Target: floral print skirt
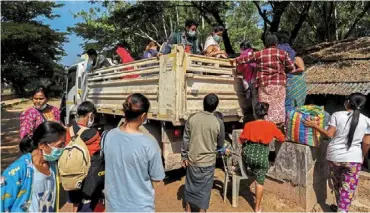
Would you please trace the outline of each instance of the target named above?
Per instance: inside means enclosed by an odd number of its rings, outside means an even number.
[[[337,201],[338,208],[338,212],[347,212],[351,204],[356,189],[358,185],[359,175],[360,170],[361,172],[361,163],[349,162],[345,162],[343,163],[328,161],[330,172],[330,176],[332,180],[335,194]]]

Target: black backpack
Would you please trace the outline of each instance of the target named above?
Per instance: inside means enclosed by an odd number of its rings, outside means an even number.
[[[87,177],[85,178],[82,190],[83,196],[86,200],[86,198],[91,198],[96,191],[97,190],[103,190],[104,188],[105,169],[104,150],[103,150],[105,138],[108,132],[109,131],[104,131],[101,138],[100,143],[100,150],[99,152],[95,152],[93,156],[91,158],[91,164]]]

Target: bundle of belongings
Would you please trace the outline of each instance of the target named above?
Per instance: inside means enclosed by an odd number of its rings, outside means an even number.
[[[326,112],[325,112],[323,107],[318,106],[314,105],[304,105],[304,106],[293,108],[287,110],[286,119],[286,140],[302,144],[316,147],[320,145],[322,138],[321,134],[315,129],[310,127],[306,127],[303,122],[305,119],[309,119],[314,120],[321,126],[319,127],[325,128],[328,124],[329,118],[330,120],[330,115]]]

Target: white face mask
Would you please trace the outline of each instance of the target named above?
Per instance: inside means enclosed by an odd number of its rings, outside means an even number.
[[[91,127],[94,123],[94,119],[91,115],[88,121],[87,126],[87,127]]]

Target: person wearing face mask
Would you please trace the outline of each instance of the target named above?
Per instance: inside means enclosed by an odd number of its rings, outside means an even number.
[[[32,94],[33,107],[32,107],[21,113],[20,118],[20,138],[24,138],[27,134],[31,136],[34,130],[42,123],[46,121],[51,121],[60,122],[60,112],[58,108],[48,104],[48,99],[49,97],[47,91],[44,87],[38,87]]]
[[[81,127],[87,127],[88,129],[83,132],[80,137],[85,143],[88,149],[90,156],[93,156],[96,152],[100,150],[100,140],[101,138],[98,131],[94,128],[89,128],[93,125],[96,109],[93,103],[89,101],[85,101],[78,106],[77,111],[78,118],[76,122],[74,122],[70,128],[67,128],[66,137],[66,144],[70,143],[71,137],[71,128],[73,128],[73,132],[77,133]],[[77,212],[77,210],[80,204],[82,199],[81,190],[74,191],[68,191],[69,200],[73,205],[73,212]]]
[[[221,58],[227,58],[227,55],[225,51],[221,50],[220,44],[222,41],[222,35],[224,31],[224,27],[216,25],[213,27],[213,31],[211,35],[207,38],[204,46],[203,53],[205,56]]]
[[[338,206],[331,205],[332,210],[336,212],[348,212],[350,206],[359,182],[359,174],[361,170],[361,166],[367,153],[368,153],[370,145],[370,119],[361,113],[361,109],[364,108],[366,101],[366,96],[360,93],[353,93],[347,97],[344,106],[346,111],[340,111],[336,112],[331,116],[328,129],[324,129],[319,126],[317,121],[313,120],[305,120],[304,124],[315,129],[322,134],[325,135],[331,139],[328,145],[326,153],[326,158],[328,162],[329,169]]]
[[[197,31],[198,23],[193,20],[187,20],[185,23],[185,30],[183,31],[175,32],[170,35],[169,44],[174,45],[174,44],[183,45],[185,46],[185,52],[195,54],[200,54],[201,52],[199,48],[198,42]]]
[[[155,197],[155,188],[165,177],[160,148],[157,141],[143,134],[139,129],[142,124],[146,122],[147,118],[147,114],[150,106],[149,100],[142,94],[136,93],[129,96],[123,104],[123,109],[125,118],[125,122],[120,126],[107,132],[104,142],[105,172],[105,184],[106,212],[155,212],[155,207],[154,203]]]
[[[37,127],[31,137],[28,135],[21,140],[19,147],[23,155],[14,162],[7,168],[3,171],[1,178],[1,203],[0,208],[1,212],[57,212],[59,209],[59,188],[58,171],[56,166],[56,162],[59,158],[63,151],[65,142],[65,129],[61,124],[50,121],[46,121]]]

